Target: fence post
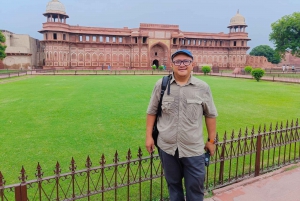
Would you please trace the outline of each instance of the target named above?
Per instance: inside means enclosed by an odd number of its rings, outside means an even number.
[[[21,184],[20,185],[15,187],[15,201],[27,201],[27,190],[26,181],[27,177],[26,172],[23,166],[22,165],[21,173],[20,171],[21,177],[20,175],[19,179],[21,182]]]
[[[258,133],[256,145],[256,153],[255,168],[255,176],[259,176],[260,172],[260,167],[261,151],[261,137],[262,137],[260,133]]]
[[[0,197],[1,201],[4,200],[4,187],[3,189],[5,182],[4,178],[1,172],[0,170]]]

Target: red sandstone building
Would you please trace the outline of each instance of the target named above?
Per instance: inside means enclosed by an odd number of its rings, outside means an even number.
[[[181,31],[178,25],[156,24],[149,24],[141,23],[139,28],[106,28],[94,27],[74,26],[67,24],[68,15],[66,14],[64,5],[58,0],[52,0],[48,4],[44,15],[47,20],[43,25],[43,29],[39,31],[43,36],[42,44],[45,46],[45,68],[105,68],[109,65],[113,68],[150,68],[153,64],[170,66],[170,55],[177,50],[182,48],[189,49],[194,55],[194,66],[199,66],[208,65],[223,68],[231,68],[242,67],[249,65],[264,67],[269,64],[265,57],[250,57],[246,53],[249,48],[246,44],[249,40],[244,17],[238,13],[231,19],[228,28],[230,33],[209,33]]]

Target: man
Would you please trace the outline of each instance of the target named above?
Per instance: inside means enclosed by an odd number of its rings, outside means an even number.
[[[166,91],[170,90],[170,94],[165,93],[163,97],[162,106],[162,114],[158,121],[157,125],[159,132],[158,139],[159,153],[163,166],[171,201],[185,201],[182,183],[183,177],[186,191],[186,201],[199,201],[203,200],[204,190],[205,166],[205,149],[214,155],[215,149],[214,141],[216,133],[216,121],[217,113],[209,86],[204,82],[192,76],[191,76],[193,56],[189,50],[179,50],[171,55],[173,72],[169,87]],[[149,153],[153,152],[155,147],[152,135],[152,129],[155,119],[160,96],[162,78],[156,84],[153,91],[147,111],[146,134],[146,148]],[[208,141],[203,139],[203,114],[205,117],[205,121],[208,132]]]

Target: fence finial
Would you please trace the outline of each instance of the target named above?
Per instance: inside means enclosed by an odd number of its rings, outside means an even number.
[[[270,124],[269,131],[270,133],[273,129],[272,128],[272,122]]]
[[[116,151],[113,161],[116,165],[119,161],[119,159],[118,152]]]
[[[100,162],[100,165],[103,167],[106,163],[105,157],[104,154],[102,154]]]
[[[254,126],[253,124],[251,132],[251,136],[254,136],[255,131]]]
[[[138,154],[137,155],[139,159],[141,159],[143,154],[142,153],[141,147],[139,147]]]
[[[91,169],[92,163],[92,162],[89,156],[90,155],[88,155],[85,166],[89,169],[90,167]]]
[[[57,161],[54,172],[57,176],[58,175],[61,173],[61,170],[59,162]]]
[[[226,130],[223,137],[223,141],[226,142],[227,138],[227,134]]]
[[[19,178],[19,179],[21,182],[22,183],[26,183],[26,180],[28,176],[26,175],[26,171],[25,170],[23,165],[20,173],[21,175]]]
[[[3,187],[5,185],[5,181],[1,171],[0,172],[0,187]]]
[[[242,135],[242,131],[241,128],[240,128],[238,136],[238,139],[240,139]]]
[[[235,136],[234,131],[235,130],[232,130],[231,139],[232,141],[234,138],[234,134]]]
[[[127,153],[126,159],[129,161],[130,161],[132,157],[131,150],[129,149]]]
[[[246,139],[248,135],[248,127],[246,125],[245,134]]]
[[[43,174],[42,169],[38,161],[37,170],[36,168],[37,173],[35,173],[35,175],[38,179],[42,179]]]
[[[77,168],[76,163],[73,157],[72,157],[69,169],[73,172],[75,172],[76,168]]]

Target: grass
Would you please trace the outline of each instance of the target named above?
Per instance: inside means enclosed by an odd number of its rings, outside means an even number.
[[[148,155],[144,147],[146,110],[154,84],[161,76],[38,76],[27,79],[0,85],[0,145],[1,149],[0,156],[0,169],[8,184],[16,182],[23,164],[30,179],[33,179],[37,163],[40,162],[45,176],[53,174],[53,170],[57,161],[61,162],[62,172],[67,172],[73,155],[79,169],[84,168],[86,158],[89,154],[93,162],[93,166],[97,166],[103,152],[106,157],[107,164],[113,163],[113,156],[117,149],[121,160],[125,162],[128,149],[131,149],[133,158],[136,158],[138,148],[142,147],[144,156]],[[218,121],[218,132],[222,136],[225,131],[254,126],[257,128],[260,124],[295,119],[299,117],[300,112],[299,101],[300,97],[298,84],[274,83],[270,82],[203,76],[198,76],[210,85],[219,114]]]

